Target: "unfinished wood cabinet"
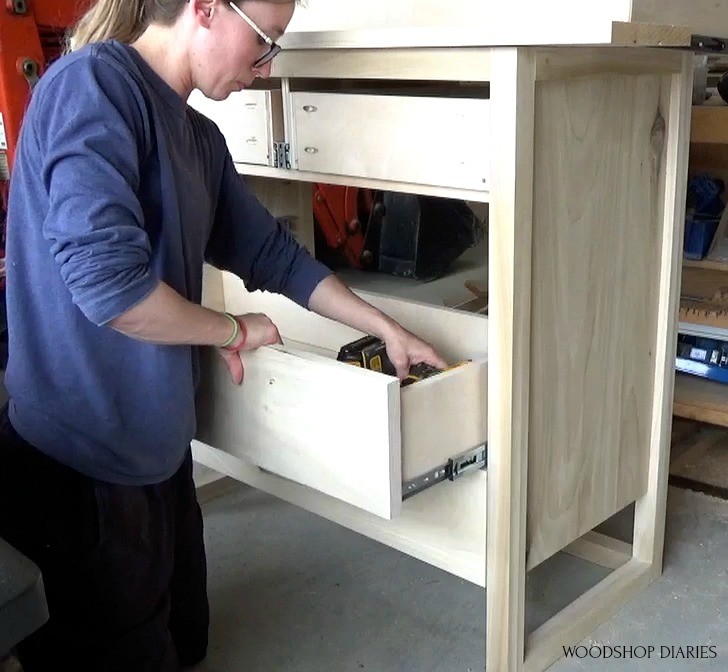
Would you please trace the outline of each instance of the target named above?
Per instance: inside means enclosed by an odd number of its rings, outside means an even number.
[[[358,334],[274,295],[247,292],[238,279],[208,268],[205,301],[211,306],[243,312],[262,310],[280,322],[285,345],[244,355],[252,379],[237,391],[213,362],[206,364],[200,403],[200,441],[194,445],[197,461],[486,588],[488,671],[512,672],[544,670],[661,573],[692,85],[691,52],[614,46],[613,31],[645,37],[647,26],[629,24],[631,3],[584,22],[584,35],[605,34],[605,46],[538,47],[530,19],[521,34],[509,23],[516,47],[498,47],[489,26],[458,42],[449,31],[368,29],[338,23],[337,3],[312,0],[310,24],[284,39],[287,47],[275,61],[273,76],[281,79],[290,170],[239,164],[240,174],[257,176],[271,190],[278,180],[348,184],[465,199],[488,205],[488,317],[364,292],[362,296],[437,345],[450,360],[472,359],[469,365],[407,392],[384,375],[348,370],[331,355]],[[532,633],[525,630],[525,574],[559,552],[576,554],[614,570],[605,579]],[[487,466],[410,494],[404,486],[480,444],[487,440]],[[621,544],[592,530],[634,502],[635,520],[633,544]],[[345,401],[367,405],[369,422],[352,437]],[[458,145],[466,134],[473,154],[461,154]],[[355,87],[356,105],[340,90]],[[409,128],[402,120],[420,110]],[[400,6],[386,3],[395,20]],[[415,84],[428,92],[411,96]]]

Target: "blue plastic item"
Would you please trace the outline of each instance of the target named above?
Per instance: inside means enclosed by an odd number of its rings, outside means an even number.
[[[685,223],[684,244],[684,257],[688,259],[702,260],[708,252],[719,223],[720,217],[714,217],[695,215],[691,218],[687,218]]]
[[[702,260],[708,252],[725,207],[721,195],[725,188],[725,183],[721,179],[713,177],[707,174],[699,174],[692,177],[688,183],[684,243],[684,256],[689,259]]]
[[[676,357],[676,370],[681,372],[723,383],[728,383],[728,343],[719,339],[700,337],[684,334],[679,334],[678,339]]]

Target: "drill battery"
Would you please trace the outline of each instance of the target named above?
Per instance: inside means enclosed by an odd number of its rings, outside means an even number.
[[[442,372],[442,369],[437,368],[423,362],[412,366],[408,374],[402,382],[400,387],[404,387]]]
[[[342,347],[339,352],[337,359],[343,362],[389,375],[396,376],[396,369],[387,356],[385,343],[380,339],[373,336],[366,336]]]
[[[337,358],[340,361],[389,375],[396,376],[396,369],[386,354],[386,345],[382,340],[372,336],[366,336],[346,345],[341,348]],[[425,363],[419,363],[411,367],[409,373],[401,383],[403,387],[440,373],[442,370]]]

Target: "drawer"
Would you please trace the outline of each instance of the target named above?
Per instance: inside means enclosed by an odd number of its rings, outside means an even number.
[[[294,92],[290,95],[293,114],[293,139],[299,170],[427,185],[471,189],[487,192],[490,187],[490,101],[486,99],[346,93]]]
[[[335,361],[339,348],[362,334],[304,309],[281,296],[262,292],[249,293],[237,277],[224,272],[221,276],[225,308],[234,313],[263,312],[275,322],[282,335],[284,346],[266,347],[243,355],[246,376],[241,386],[234,386],[222,361],[214,352],[204,352],[203,380],[198,397],[198,440],[269,472],[335,498],[381,518],[390,519],[399,515],[408,483],[447,463],[450,459],[486,444],[487,346],[487,317],[358,292],[366,299],[436,346],[449,361],[471,360],[461,366],[401,389],[398,379]]]
[[[274,144],[284,140],[284,128],[281,91],[275,90],[246,90],[232,93],[225,101],[214,101],[205,97],[200,91],[194,90],[188,101],[190,106],[196,109],[216,123],[226,139],[231,156],[235,162],[275,166]]]

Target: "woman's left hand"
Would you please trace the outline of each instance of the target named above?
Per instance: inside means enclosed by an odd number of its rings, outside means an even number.
[[[390,327],[384,338],[388,357],[396,369],[397,376],[402,380],[407,376],[412,366],[423,362],[440,369],[447,368],[447,364],[432,346],[394,322]]]

